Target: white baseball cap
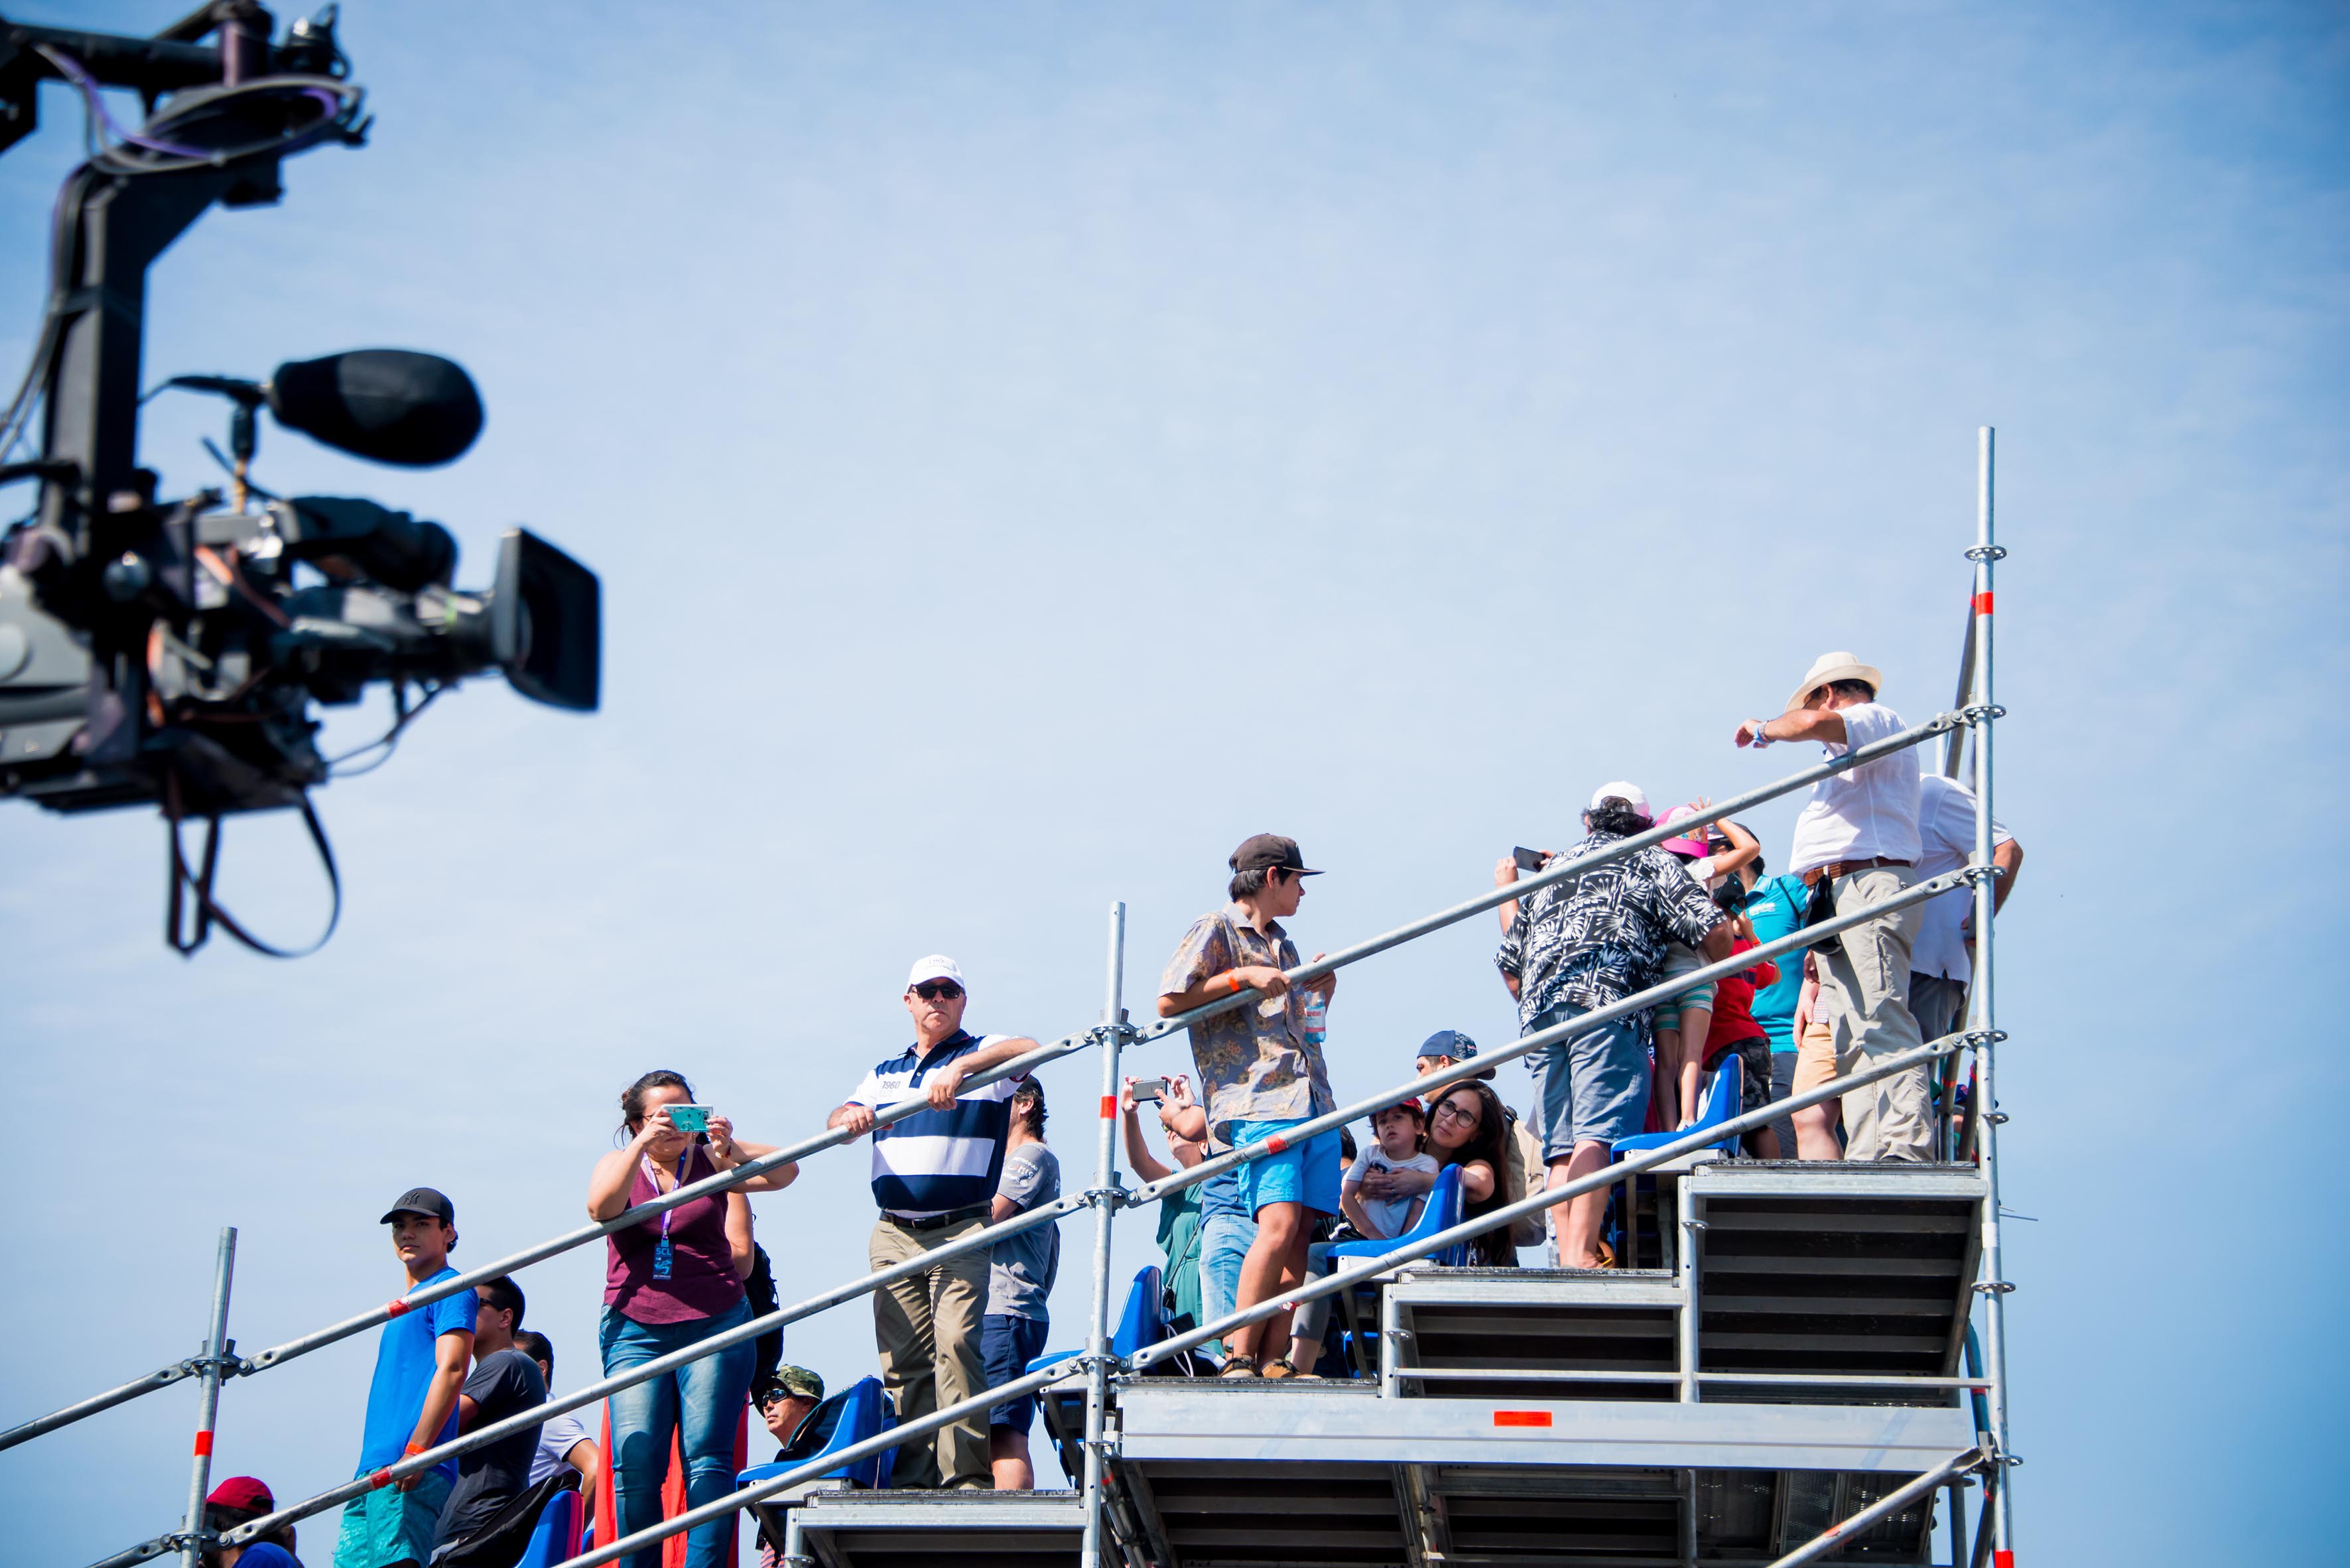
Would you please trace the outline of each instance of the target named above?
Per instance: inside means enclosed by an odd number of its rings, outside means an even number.
[[[1614,797],[1627,801],[1643,819],[1653,821],[1653,815],[1647,795],[1637,784],[1621,780],[1603,784],[1595,792],[1588,809],[1596,810],[1607,798]]]
[[[912,965],[907,982],[908,990],[927,981],[944,979],[954,982],[967,991],[968,985],[955,961],[944,955],[933,954],[920,959]]]

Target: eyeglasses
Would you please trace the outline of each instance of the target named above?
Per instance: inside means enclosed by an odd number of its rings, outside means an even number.
[[[1448,1099],[1438,1106],[1434,1113],[1435,1119],[1449,1118],[1465,1123],[1473,1128],[1482,1119],[1482,1110],[1472,1106],[1466,1108]]]
[[[934,981],[917,984],[912,989],[916,996],[926,1002],[959,999],[964,994],[962,987],[951,981]]]

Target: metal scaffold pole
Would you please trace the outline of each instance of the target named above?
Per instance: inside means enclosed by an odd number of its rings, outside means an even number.
[[[203,1568],[207,1543],[204,1517],[225,1343],[236,1234],[234,1227],[224,1227],[219,1235],[210,1321],[198,1375],[200,1382],[199,1421],[192,1445],[192,1462],[182,1555],[183,1568]]]
[[[1998,1039],[1995,1022],[1994,917],[1997,878],[1986,876],[1975,883],[1973,921],[1977,950],[1971,974],[1973,1028],[1982,1032],[1978,1050],[1981,1163],[1989,1198],[1984,1213],[1981,1255],[1987,1317],[1987,1397],[1994,1462],[2007,1468],[2014,1463],[2010,1448],[2003,1301],[2012,1287],[2005,1278],[2002,1251],[2001,1192],[1997,1156],[2000,1123],[1994,1070]],[[1978,538],[1969,556],[1976,566],[1972,621],[1975,660],[1971,713],[1976,811],[1974,859],[1988,867],[1993,853],[1993,732],[1996,715],[1993,677],[1993,568],[2004,551],[1994,543],[1994,429],[1986,425],[1979,431]],[[2011,1514],[2012,1487],[1991,1489],[1997,1568],[2012,1568],[2013,1546]]]
[[[1116,1147],[1119,1119],[1120,1054],[1126,1030],[1122,997],[1126,906],[1121,900],[1110,911],[1099,1110],[1097,1159],[1093,1195],[1096,1206],[1089,1324],[1087,1349],[1088,1362],[1083,1477],[1085,1511],[1082,1568],[1100,1568],[1105,1559],[1102,1548],[1105,1425],[1110,1371],[1109,1308],[1113,1225],[1121,1195],[1118,1183]]]

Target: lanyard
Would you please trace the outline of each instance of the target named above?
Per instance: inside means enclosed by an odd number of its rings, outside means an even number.
[[[660,1196],[656,1168],[647,1157],[640,1156],[640,1166],[656,1196]],[[690,1144],[680,1158],[676,1174],[676,1186],[682,1186],[692,1149]],[[665,1244],[669,1240],[675,1209],[670,1209],[661,1213],[661,1240]]]

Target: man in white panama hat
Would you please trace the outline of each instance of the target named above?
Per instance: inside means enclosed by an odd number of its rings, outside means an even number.
[[[1915,881],[1920,846],[1918,824],[1919,772],[1916,749],[1909,747],[1815,784],[1796,826],[1789,870],[1835,909],[1850,910],[1894,896]],[[1849,928],[1828,941],[1821,965],[1820,1008],[1829,1026],[1829,1058],[1799,1056],[1794,1086],[1797,1092],[1921,1043],[1918,1025],[1908,1005],[1909,972],[1922,913],[1915,905]],[[1841,650],[1821,656],[1795,687],[1779,718],[1742,722],[1734,736],[1740,747],[1803,741],[1820,741],[1831,758],[1887,738],[1907,727],[1898,713],[1876,701],[1884,682],[1878,670]],[[1847,1159],[1924,1161],[1932,1157],[1927,1070],[1919,1065],[1842,1096]]]

